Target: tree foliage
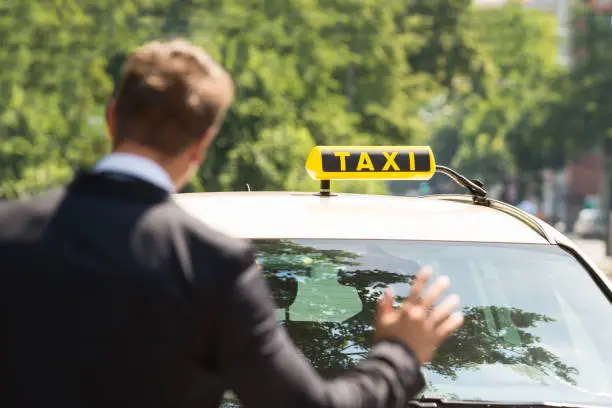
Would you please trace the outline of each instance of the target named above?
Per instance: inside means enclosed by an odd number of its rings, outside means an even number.
[[[562,96],[546,106],[547,117],[536,130],[559,143],[563,154],[570,158],[597,145],[601,145],[612,138],[612,35],[610,27],[610,13],[597,12],[584,6],[577,6],[573,16],[575,30],[573,41],[575,60],[573,70],[555,84]]]
[[[34,193],[57,185],[67,180],[76,168],[89,165],[108,149],[94,115],[110,92],[112,82],[105,70],[108,56],[117,50],[138,42],[143,38],[140,31],[145,32],[154,24],[141,17],[150,3],[144,0],[128,2],[111,0],[106,2],[66,0],[62,1],[27,1],[7,0],[0,5],[0,36],[3,40],[0,62],[3,68],[0,80],[0,197],[12,198]]]
[[[559,90],[555,86],[566,73],[556,62],[557,36],[556,21],[552,15],[536,9],[526,9],[516,2],[509,2],[502,7],[494,8],[474,9],[472,23],[473,31],[481,56],[485,61],[480,81],[475,83],[486,92],[467,92],[449,100],[442,108],[446,114],[439,113],[432,143],[452,165],[473,176],[488,182],[498,181],[506,174],[529,168],[546,165],[545,161],[547,154],[541,151],[552,142],[547,135],[537,133],[532,130],[547,118],[545,106],[559,99]]]
[[[2,141],[0,168],[2,197],[13,198],[37,192],[65,181],[76,168],[93,164],[109,146],[103,135],[103,107],[127,52],[147,39],[183,36],[203,46],[230,71],[237,85],[236,102],[193,187],[209,190],[243,189],[246,182],[258,189],[313,189],[313,182],[304,177],[303,163],[310,148],[317,144],[405,144],[425,142],[429,130],[419,111],[433,98],[453,87],[453,79],[477,72],[478,50],[469,27],[469,1],[452,0],[409,3],[369,0],[289,1],[199,0],[188,2],[170,0],[96,1],[18,2],[14,0],[2,4],[0,30],[6,40],[0,59],[5,69],[0,77],[0,137]],[[349,183],[337,184],[342,191],[385,192],[385,184]]]
[[[536,170],[544,166],[559,166],[573,153],[607,137],[610,128],[609,97],[610,34],[608,20],[585,12],[594,23],[587,38],[575,37],[590,47],[589,58],[572,70],[561,69],[555,62],[557,42],[555,22],[551,15],[510,2],[501,8],[475,9],[468,0],[422,0],[411,2],[364,0],[289,0],[285,1],[225,0],[142,0],[97,2],[69,0],[31,1],[7,0],[0,5],[0,34],[5,41],[0,57],[3,69],[0,79],[0,193],[6,199],[31,194],[64,182],[76,168],[92,165],[109,147],[104,135],[103,109],[126,54],[145,40],[183,36],[203,46],[231,72],[237,87],[236,101],[191,190],[242,190],[248,182],[254,189],[313,190],[317,185],[305,177],[303,164],[310,148],[317,144],[432,144],[440,162],[457,167],[471,175],[491,182],[518,168]],[[354,192],[386,192],[385,183],[339,183],[335,189]]]

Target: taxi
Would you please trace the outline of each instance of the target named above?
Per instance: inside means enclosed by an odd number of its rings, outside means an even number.
[[[323,146],[313,148],[306,162],[306,172],[321,183],[319,192],[238,192],[178,194],[175,198],[179,205],[210,226],[231,235],[251,240],[256,247],[259,267],[268,280],[277,306],[278,320],[322,375],[328,378],[344,373],[366,356],[371,345],[375,304],[385,287],[393,286],[399,302],[406,296],[416,272],[423,266],[431,266],[436,274],[450,277],[452,292],[459,294],[466,324],[442,345],[433,361],[422,368],[428,385],[416,403],[432,407],[458,404],[541,405],[556,403],[612,407],[612,286],[600,269],[568,238],[543,221],[505,203],[489,198],[483,185],[435,162],[434,154],[428,146],[357,147]],[[335,193],[332,184],[344,180],[428,180],[436,173],[446,174],[467,190],[465,195],[438,195],[411,197],[344,194]],[[226,405],[236,401],[229,396]]]

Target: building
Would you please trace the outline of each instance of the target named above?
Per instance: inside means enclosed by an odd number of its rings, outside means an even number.
[[[593,149],[592,151],[580,156],[564,169],[566,224],[569,228],[577,218],[580,211],[584,206],[585,200],[589,197],[601,198],[601,190],[603,183],[603,173],[604,161],[601,149]]]

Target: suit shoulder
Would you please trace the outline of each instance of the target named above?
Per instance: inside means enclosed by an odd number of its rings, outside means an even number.
[[[53,189],[32,197],[16,199],[17,200],[0,200],[0,217],[4,217],[26,212],[31,213],[38,213],[45,212],[45,210],[52,210],[59,202],[65,193],[65,188],[61,187],[59,188]]]
[[[255,253],[253,245],[250,241],[230,236],[220,231],[214,229],[201,220],[181,209],[177,204],[173,203],[173,210],[180,220],[181,228],[185,230],[193,244],[197,246],[202,253],[208,258],[216,257],[217,261],[231,264],[241,269],[245,269],[253,263],[255,259]]]
[[[4,238],[16,238],[22,235],[29,235],[36,236],[46,225],[52,217],[65,194],[65,188],[57,188],[31,198],[0,202],[0,223],[3,226],[0,235]]]

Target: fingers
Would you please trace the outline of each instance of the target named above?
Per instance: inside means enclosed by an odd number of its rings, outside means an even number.
[[[444,341],[447,338],[455,331],[463,325],[464,321],[463,315],[459,312],[455,312],[448,318],[441,323],[436,329],[436,334],[438,338],[440,343]]]
[[[426,285],[433,272],[430,267],[423,267],[419,272],[416,277],[412,287],[411,293],[405,301],[405,303],[412,304],[418,304],[421,296],[422,292]]]
[[[444,292],[448,289],[450,285],[450,281],[448,277],[442,276],[437,279],[427,292],[422,301],[422,306],[426,309],[430,309],[433,305],[439,298],[442,294]]]
[[[380,318],[393,311],[393,306],[394,296],[393,289],[389,287],[385,291],[383,295],[379,300],[377,304],[377,314],[379,318]]]
[[[434,326],[437,326],[444,322],[450,315],[455,308],[459,306],[460,300],[459,295],[453,294],[446,297],[441,304],[434,309],[431,313],[430,318]]]

